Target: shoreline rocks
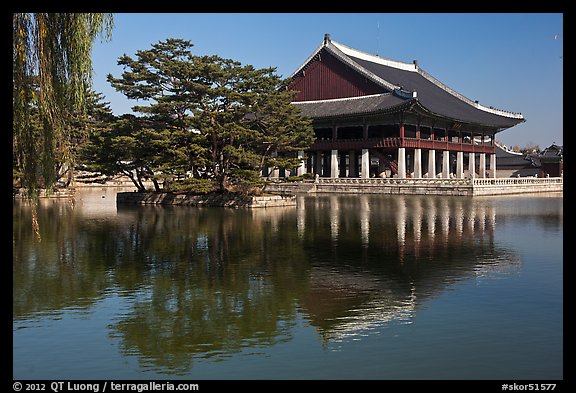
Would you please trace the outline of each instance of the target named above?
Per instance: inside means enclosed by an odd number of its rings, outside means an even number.
[[[253,208],[287,206],[296,206],[296,195],[273,195],[251,196],[232,194],[209,194],[201,195],[179,194],[164,192],[119,192],[116,199],[118,204],[155,205],[172,205],[216,207],[245,208]]]

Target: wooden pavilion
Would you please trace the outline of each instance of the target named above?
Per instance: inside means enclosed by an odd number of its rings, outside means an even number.
[[[422,178],[431,177],[454,178],[496,176],[496,156],[495,135],[525,120],[522,115],[482,105],[463,96],[423,71],[416,62],[406,63],[390,60],[354,49],[331,40],[330,35],[326,34],[322,43],[290,77],[289,89],[299,91],[293,103],[298,106],[304,115],[311,117],[317,139],[307,152],[298,152],[304,161],[297,174],[314,173],[324,177],[373,177]]]

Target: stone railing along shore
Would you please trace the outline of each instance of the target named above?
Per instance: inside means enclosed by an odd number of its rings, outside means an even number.
[[[273,182],[268,184],[264,190],[273,193],[363,193],[386,194],[413,194],[436,195],[494,195],[541,192],[550,192],[563,191],[563,177],[545,178],[523,177],[521,178],[465,178],[461,179],[455,178],[408,178],[404,179],[392,178],[319,178],[314,182],[300,182],[296,183],[282,182]]]

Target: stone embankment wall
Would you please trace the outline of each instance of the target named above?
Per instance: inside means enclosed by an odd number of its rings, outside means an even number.
[[[282,194],[309,193],[352,193],[422,195],[447,195],[462,196],[516,194],[523,193],[550,192],[563,192],[563,178],[537,178],[529,177],[527,178],[464,179],[358,179],[344,178],[340,179],[320,178],[316,183],[306,182],[295,183],[281,182],[270,183],[265,187],[266,192]]]
[[[142,204],[165,205],[202,206],[208,207],[255,208],[260,208],[284,206],[296,206],[296,196],[267,195],[263,196],[242,196],[231,194],[219,194],[197,195],[180,194],[147,192],[123,192],[117,194],[117,203],[122,204]]]
[[[390,184],[366,183],[360,184],[325,183],[312,185],[303,183],[272,183],[266,186],[265,191],[273,193],[284,194],[309,193],[328,193],[351,194],[379,194],[418,195],[449,195],[462,196],[473,195],[473,189],[471,185],[432,185],[428,184],[424,185]]]

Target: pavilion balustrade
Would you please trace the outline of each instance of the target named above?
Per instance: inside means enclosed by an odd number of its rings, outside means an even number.
[[[337,139],[328,139],[318,140],[312,144],[310,150],[316,151],[320,150],[327,151],[335,149],[340,150],[347,150],[367,148],[397,148],[401,147],[410,148],[415,148],[444,151],[445,150],[457,152],[460,151],[467,153],[495,153],[495,146],[489,142],[479,143],[472,144],[472,143],[448,141],[444,140],[432,140],[412,138],[388,137],[386,138],[379,138]]]

